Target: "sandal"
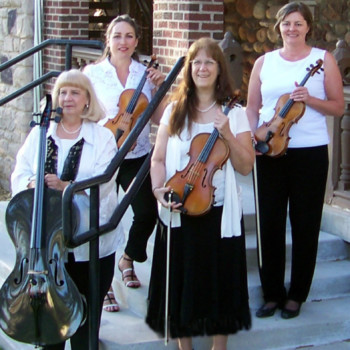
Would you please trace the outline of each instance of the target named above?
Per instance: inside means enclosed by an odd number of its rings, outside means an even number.
[[[142,285],[141,284],[137,277],[135,273],[133,264],[133,260],[126,257],[123,254],[120,259],[118,264],[118,268],[120,271],[122,275],[122,280],[124,283],[126,287],[133,288],[138,288]],[[125,260],[129,262],[131,262],[131,267],[123,269],[120,266],[120,264],[121,260]]]
[[[104,299],[103,304],[103,310],[109,312],[118,312],[120,309],[119,305],[116,300],[112,289],[110,289],[107,293]]]

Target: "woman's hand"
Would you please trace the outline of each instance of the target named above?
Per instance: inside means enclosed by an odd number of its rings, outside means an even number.
[[[214,123],[214,127],[218,130],[220,134],[224,139],[228,139],[232,134],[231,129],[230,131],[229,119],[222,111],[221,107],[217,107],[217,108],[215,112]]]
[[[45,178],[45,183],[48,187],[49,188],[61,191],[63,191],[65,188],[71,182],[67,181],[63,181],[58,178],[57,175],[53,174],[46,174],[44,180]]]
[[[299,86],[297,82],[295,82],[296,89],[290,94],[290,98],[294,100],[295,101],[307,103],[307,100],[310,98],[308,90],[305,86]]]
[[[176,212],[180,212],[180,210],[176,209],[182,206],[182,203],[178,203],[174,202],[169,203],[165,198],[165,194],[170,192],[171,191],[171,187],[169,186],[167,187],[156,187],[153,189],[153,193],[156,199],[166,208],[172,208],[172,211]]]
[[[165,79],[165,77],[162,72],[161,72],[157,69],[153,67],[147,69],[148,72],[147,79],[149,79],[158,89],[161,84],[162,84]]]

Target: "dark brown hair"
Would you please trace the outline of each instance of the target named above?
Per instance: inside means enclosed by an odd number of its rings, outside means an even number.
[[[98,60],[97,62],[99,62],[106,58],[110,56],[110,48],[108,42],[109,38],[114,27],[117,23],[124,22],[128,23],[134,30],[136,38],[139,39],[140,37],[140,33],[139,28],[135,20],[127,14],[122,15],[118,16],[111,21],[108,26],[105,35],[105,47],[104,51],[101,56]],[[132,56],[132,58],[139,62],[139,57],[136,51],[135,51]]]
[[[188,129],[191,130],[191,126],[195,115],[195,107],[198,103],[195,91],[196,87],[192,78],[192,67],[191,62],[196,56],[200,50],[204,49],[208,56],[212,57],[217,62],[219,70],[219,74],[217,78],[215,92],[215,100],[222,105],[227,98],[233,96],[233,86],[225,58],[221,48],[215,40],[208,37],[204,37],[195,41],[190,47],[185,60],[183,74],[183,78],[179,85],[171,97],[171,100],[175,102],[171,115],[169,125],[169,131],[171,135],[179,135],[184,128],[185,125],[186,115],[188,116]]]
[[[313,28],[313,17],[310,8],[305,4],[304,3],[295,1],[296,2],[292,2],[285,5],[277,12],[276,16],[276,20],[277,20],[274,26],[274,28],[279,35],[281,35],[280,29],[279,26],[286,16],[294,12],[299,12],[307,22],[309,29],[308,33],[306,35],[306,39],[307,39],[311,36]]]

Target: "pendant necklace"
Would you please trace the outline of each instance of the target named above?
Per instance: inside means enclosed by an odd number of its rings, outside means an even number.
[[[215,100],[210,106],[205,109],[200,109],[196,107],[195,108],[196,110],[202,113],[203,113],[207,112],[215,106],[216,102]]]
[[[73,131],[70,131],[65,128],[63,123],[61,120],[61,123],[60,123],[63,130],[68,134],[74,134],[81,130],[82,126],[82,123],[79,127],[79,128]]]

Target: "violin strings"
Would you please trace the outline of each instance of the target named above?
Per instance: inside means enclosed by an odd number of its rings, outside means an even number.
[[[205,162],[206,162],[212,148],[215,143],[217,138],[219,134],[216,128],[209,137],[206,143],[196,161],[194,162],[193,166],[189,172],[189,174],[188,178],[189,184],[193,185],[198,176],[198,175],[201,171]]]

